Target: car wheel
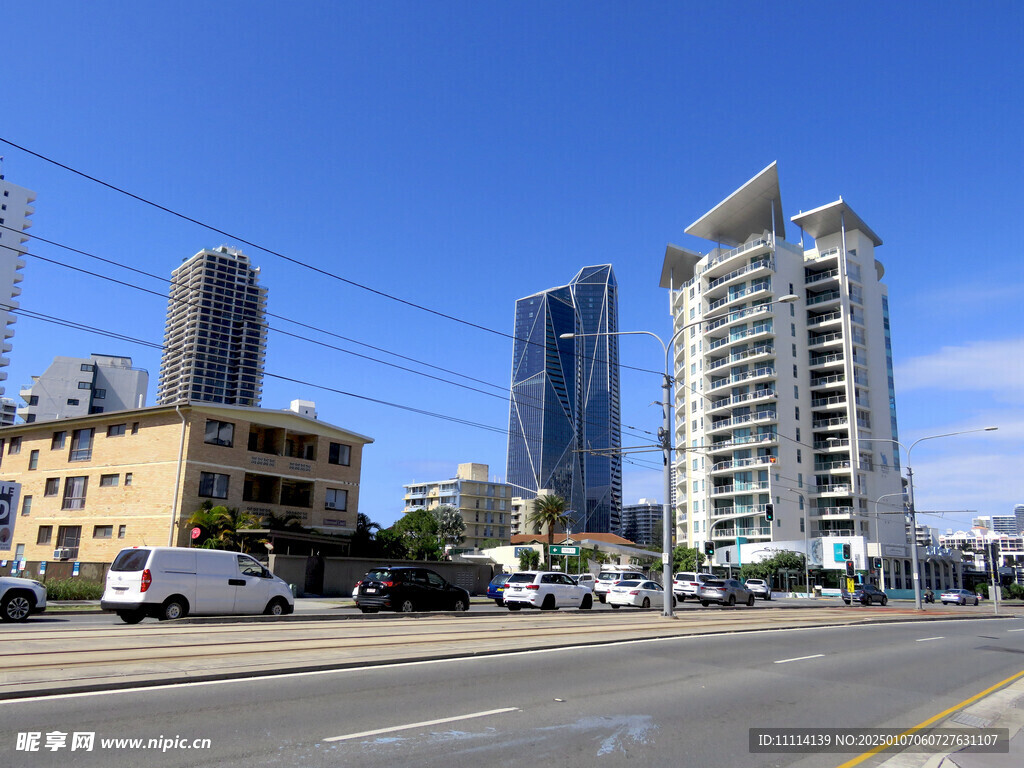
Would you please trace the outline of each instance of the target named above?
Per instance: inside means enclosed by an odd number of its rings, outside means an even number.
[[[974,606],[978,606],[979,605],[979,601],[977,597],[974,600]]]
[[[649,598],[645,597],[642,602],[641,607],[645,609],[649,609],[651,604]]]
[[[606,603],[606,595],[602,594],[598,596],[599,601],[603,604]]]
[[[764,599],[765,601],[769,601],[773,598],[771,597],[771,593],[769,590],[769,592],[765,594]]]
[[[413,612],[416,610],[413,601],[408,599],[402,601],[399,608],[400,612]]]
[[[887,605],[887,597],[883,597],[881,601],[881,604],[883,607]]]
[[[185,617],[188,612],[187,604],[183,598],[179,596],[175,596],[167,599],[161,608],[161,612],[158,618],[161,620],[173,620]]]
[[[453,610],[457,612],[462,612],[468,610],[468,603],[460,598],[455,600],[453,607]]]
[[[592,595],[588,594],[583,597],[580,607],[581,610],[589,610],[593,607],[593,602]]]
[[[16,590],[12,590],[4,597],[0,611],[0,616],[4,621],[11,622],[23,622],[27,620],[33,608],[33,601],[31,596],[25,592]]]
[[[277,597],[270,601],[264,611],[264,614],[277,616],[286,615],[288,607],[286,602],[283,598]]]
[[[374,607],[359,607],[360,611],[365,614],[368,613],[377,613],[379,609]]]
[[[754,597],[752,593],[751,593],[748,598],[746,605],[751,608],[754,604]]]
[[[736,602],[735,595],[730,595],[726,604],[731,607],[735,606]]]
[[[846,605],[850,605],[851,603],[852,602],[848,599],[844,599],[843,601]]]
[[[700,600],[701,604],[703,607],[708,607],[709,605],[709,601],[704,600]]]
[[[545,597],[543,602],[541,606],[541,610],[557,610],[556,600],[554,595],[550,594]]]
[[[138,624],[145,616],[145,612],[139,608],[135,610],[125,610],[116,612],[118,617],[126,624]]]
[[[501,599],[495,599],[495,602],[498,607],[503,607],[505,604],[503,600]]]
[[[948,601],[942,601],[942,603],[944,606],[948,605]]]
[[[865,596],[861,601],[863,606],[870,606],[871,604],[872,598],[869,596]]]

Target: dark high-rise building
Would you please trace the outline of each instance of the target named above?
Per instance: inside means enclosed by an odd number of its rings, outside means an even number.
[[[572,531],[619,532],[622,499],[619,385],[617,285],[610,265],[583,268],[567,286],[550,289],[516,301],[516,306],[507,469],[508,481],[526,496],[542,488],[566,499],[573,520]],[[574,338],[561,338],[565,334],[574,334]]]
[[[188,401],[212,402],[251,407],[260,405],[266,344],[266,288],[258,286],[258,271],[242,252],[225,246],[212,250],[204,250],[187,260],[172,273],[157,399],[159,405]]]

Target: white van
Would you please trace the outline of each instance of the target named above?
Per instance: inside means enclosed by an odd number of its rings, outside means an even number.
[[[115,612],[125,623],[136,624],[148,615],[163,620],[180,618],[187,615],[260,614],[283,615],[294,611],[294,602],[289,586],[249,555],[226,551],[169,547],[133,547],[120,551],[107,574],[100,608]]]

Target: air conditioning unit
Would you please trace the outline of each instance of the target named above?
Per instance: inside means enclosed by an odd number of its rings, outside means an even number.
[[[328,509],[335,509],[336,507],[334,502],[325,502],[325,508]]]
[[[58,560],[70,559],[70,548],[56,548],[53,553],[53,559]]]

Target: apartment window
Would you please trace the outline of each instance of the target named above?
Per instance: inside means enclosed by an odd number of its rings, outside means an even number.
[[[800,519],[800,533],[804,532],[805,528],[805,520],[802,516]]]
[[[60,478],[47,478],[45,482],[44,497],[50,497],[58,495],[59,492]]]
[[[330,445],[328,462],[332,464],[350,466],[350,458],[351,446],[332,442]]]
[[[798,385],[794,385],[794,398],[799,400],[799,396]]]
[[[33,406],[38,405],[39,399],[37,395],[30,395],[27,402],[28,406]]]
[[[58,431],[53,433],[51,444],[51,450],[63,449],[66,441],[67,433],[66,431]]]
[[[795,323],[791,323],[791,336],[795,337],[796,335],[796,330]]]
[[[94,372],[94,365],[90,364],[81,364],[80,369],[83,372]]]
[[[45,545],[50,543],[52,536],[52,526],[39,526],[37,533],[37,545]]]
[[[225,422],[214,420],[207,420],[205,431],[205,443],[210,444],[228,447],[233,447],[233,438],[234,424],[229,422]]]
[[[28,466],[28,470],[36,470],[38,466],[39,450],[35,449],[30,452],[30,457]]]
[[[796,407],[795,408],[795,419],[798,420],[800,419],[800,411],[798,406]]]
[[[131,434],[134,435],[138,434],[139,428],[139,422],[133,422],[131,428]]]
[[[790,308],[789,306],[791,317],[795,317],[795,306],[794,304],[790,304]]]
[[[800,429],[798,426],[796,429],[795,427],[795,439],[798,443],[801,439],[801,436]]]
[[[327,488],[326,493],[325,507],[329,509],[345,511],[347,508],[347,490],[341,489],[335,489]]]
[[[96,525],[93,530],[93,539],[110,539],[113,535],[113,525]]]
[[[8,455],[14,455],[19,454],[21,450],[22,441],[22,437],[19,436],[10,438],[8,449]]]
[[[794,378],[798,378],[798,367],[795,363],[793,366],[793,374]]]
[[[77,557],[79,544],[81,536],[81,526],[59,526],[57,534],[57,548],[66,548],[72,550],[70,557]]]
[[[30,413],[29,413],[25,415],[25,422],[28,423],[34,423],[36,420],[36,414]]]
[[[126,486],[131,486],[133,483],[133,473],[125,473],[124,484]]]
[[[66,400],[68,406],[77,406],[81,403],[78,399],[72,398],[70,398]]]
[[[792,355],[794,358],[797,357],[797,347],[795,343],[793,343],[792,346]]]
[[[123,540],[126,536],[126,530],[127,526],[123,524],[118,526],[118,538]]]
[[[78,389],[83,390],[88,390],[92,388],[91,382],[78,382]]]
[[[86,461],[91,460],[92,447],[94,434],[94,428],[74,430],[72,434],[72,439],[69,457],[69,461]]]
[[[83,509],[85,504],[88,480],[87,476],[66,477],[62,505],[62,510],[72,510]]]
[[[104,408],[101,406],[94,406],[96,405],[90,407],[89,412],[91,414],[99,414],[104,412]]]
[[[213,498],[228,498],[229,475],[223,474],[200,472],[199,496]]]
[[[110,437],[125,436],[127,424],[108,425],[106,436]]]
[[[25,495],[22,499],[22,504],[21,515],[26,516],[30,515],[31,511],[32,503],[32,495]]]
[[[796,449],[796,457],[797,463],[802,463],[802,453],[801,449]]]
[[[106,475],[101,475],[99,483],[100,487],[117,487],[119,483],[119,474],[104,474]]]

